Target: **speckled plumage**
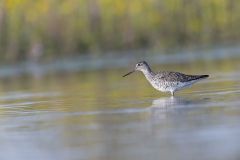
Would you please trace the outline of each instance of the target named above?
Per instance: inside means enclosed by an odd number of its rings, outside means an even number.
[[[129,74],[124,75],[124,77],[132,73],[137,70],[143,72],[146,78],[154,88],[160,91],[165,92],[171,92],[172,95],[174,95],[174,91],[175,92],[184,88],[189,87],[196,82],[202,79],[209,77],[208,75],[188,75],[181,73],[177,72],[163,71],[156,73],[153,72],[147,63],[148,62],[143,61],[138,63],[137,63],[134,71],[127,73]]]

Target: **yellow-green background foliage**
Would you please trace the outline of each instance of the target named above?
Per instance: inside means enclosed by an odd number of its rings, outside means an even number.
[[[0,54],[2,60],[12,61],[29,59],[50,58],[69,55],[102,52],[116,50],[138,49],[156,47],[160,48],[165,47],[192,45],[213,44],[225,42],[236,42],[240,40],[240,0],[0,0]]]

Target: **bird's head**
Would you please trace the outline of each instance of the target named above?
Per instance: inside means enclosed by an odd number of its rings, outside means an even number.
[[[131,74],[132,73],[136,71],[142,71],[143,72],[149,69],[149,67],[146,61],[141,61],[142,62],[138,62],[136,65],[134,70],[128,73],[123,76],[124,77]]]
[[[147,63],[148,62],[142,61],[140,62],[138,62],[135,67],[135,70],[138,71],[144,71],[148,69],[149,67]]]

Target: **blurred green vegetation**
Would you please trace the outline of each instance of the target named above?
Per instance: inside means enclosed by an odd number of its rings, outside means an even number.
[[[0,54],[1,61],[13,62],[23,60],[37,60],[46,58],[50,58],[77,55],[75,54],[102,53],[108,51],[150,48],[162,48],[178,46],[213,44],[228,42],[239,42],[240,38],[240,1],[236,0],[139,0],[39,0],[2,0],[0,3]]]

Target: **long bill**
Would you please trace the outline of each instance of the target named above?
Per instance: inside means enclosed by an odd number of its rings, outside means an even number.
[[[122,76],[123,77],[125,77],[133,73],[134,72],[136,71],[134,70]]]

